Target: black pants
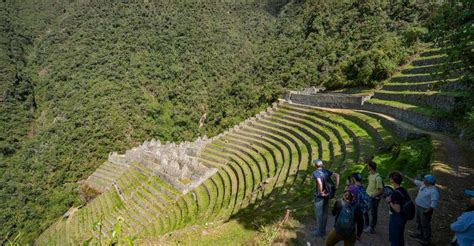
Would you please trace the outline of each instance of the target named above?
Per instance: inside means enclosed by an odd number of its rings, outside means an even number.
[[[372,198],[371,196],[370,201],[370,210],[369,212],[371,216],[371,217],[370,221],[369,218],[368,213],[364,214],[366,226],[369,226],[374,229],[377,223],[378,213],[378,209],[380,201],[380,199]]]
[[[405,224],[406,222],[400,214],[399,214],[394,213],[390,215],[389,222],[389,237],[390,245],[393,246],[404,246],[404,234]]]
[[[424,212],[425,209],[419,206],[416,206],[416,215],[415,213],[416,219],[416,225],[417,233],[423,241],[424,244],[429,244],[431,241],[431,223],[432,213],[426,214]]]

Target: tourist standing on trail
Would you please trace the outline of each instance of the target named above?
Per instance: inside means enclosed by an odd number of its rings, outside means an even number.
[[[369,173],[368,180],[367,192],[370,197],[370,213],[371,217],[369,221],[369,217],[368,212],[365,216],[364,214],[366,225],[367,226],[364,230],[364,232],[369,233],[375,233],[375,227],[377,223],[378,212],[378,208],[381,196],[383,192],[383,188],[384,184],[381,175],[377,171],[377,164],[372,161],[368,161],[368,169]]]
[[[452,231],[455,232],[456,245],[463,246],[470,246],[474,245],[474,197],[471,197],[470,203],[470,207],[450,226]]]
[[[416,207],[416,211],[415,215],[416,219],[416,226],[417,232],[409,235],[416,239],[423,245],[430,245],[431,241],[431,221],[434,210],[438,207],[440,196],[439,192],[435,184],[436,181],[434,175],[425,175],[423,181],[414,179],[404,175],[408,179],[414,183],[419,189],[417,196],[415,200]]]
[[[326,246],[333,246],[340,241],[344,241],[344,246],[354,246],[356,239],[360,241],[360,237],[363,231],[363,226],[364,224],[363,219],[362,212],[357,204],[353,202],[354,197],[350,191],[346,190],[343,195],[342,199],[336,201],[332,211],[332,215],[336,216],[334,228],[329,234],[326,241]]]
[[[350,191],[352,193],[354,200],[353,198],[353,203],[357,204],[359,207],[363,215],[364,219],[364,226],[368,226],[368,221],[366,221],[366,218],[368,218],[368,212],[370,205],[370,198],[366,191],[366,190],[362,183],[362,175],[359,173],[353,173],[352,175],[348,177],[346,188],[346,190]]]
[[[393,193],[388,197],[386,199],[387,204],[388,202],[390,215],[389,220],[389,240],[391,246],[404,246],[404,232],[406,221],[404,217],[402,209],[404,204],[407,199],[410,199],[408,193],[406,189],[400,186],[402,182],[403,178],[400,172],[392,172],[389,176],[392,185],[394,189]]]
[[[324,168],[323,162],[318,159],[313,161],[314,165],[316,166],[316,170],[313,172],[312,176],[315,181],[315,189],[316,187],[314,206],[315,206],[316,222],[316,229],[313,236],[320,237],[324,237],[326,233],[326,228],[328,213],[328,207],[329,199],[334,197],[335,191],[339,184],[339,174],[330,171]],[[336,180],[335,186],[331,178],[331,177],[334,176]]]

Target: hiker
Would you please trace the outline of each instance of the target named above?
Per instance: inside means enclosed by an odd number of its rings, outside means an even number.
[[[470,202],[470,207],[459,217],[458,217],[456,221],[450,225],[452,231],[455,232],[455,243],[452,245],[466,246],[470,246],[474,245],[474,197],[471,197]]]
[[[339,184],[339,174],[335,173],[323,168],[324,166],[321,160],[317,159],[312,162],[316,166],[316,170],[313,172],[312,176],[315,181],[315,186],[316,188],[314,206],[315,206],[316,222],[316,229],[313,234],[317,237],[324,237],[326,233],[326,228],[328,212],[328,205],[329,199],[334,197],[335,191]],[[335,186],[330,177],[335,176],[336,181]]]
[[[352,202],[358,205],[363,215],[364,219],[364,226],[368,226],[368,218],[367,221],[368,215],[368,211],[370,207],[370,198],[366,191],[366,190],[362,183],[362,175],[359,173],[353,173],[352,175],[348,177],[347,181],[346,190],[349,190],[352,194],[354,198]]]
[[[410,233],[409,235],[414,238],[423,245],[430,245],[431,241],[431,221],[434,210],[438,207],[440,196],[439,192],[435,185],[436,180],[434,176],[429,174],[424,176],[424,180],[423,181],[411,178],[405,175],[406,178],[414,183],[419,189],[418,193],[415,199],[416,207],[416,233]]]
[[[392,172],[389,176],[392,185],[394,189],[391,195],[386,198],[386,202],[388,203],[390,216],[389,219],[389,240],[391,246],[404,246],[404,232],[406,221],[402,213],[403,205],[409,199],[411,200],[407,191],[405,188],[401,187],[401,185],[403,178],[400,172]]]
[[[355,239],[360,240],[360,237],[363,231],[363,219],[362,212],[359,206],[353,202],[354,197],[350,191],[346,190],[343,195],[343,198],[336,201],[332,211],[332,215],[336,216],[335,223],[334,227],[329,234],[326,241],[326,246],[333,246],[340,241],[344,241],[344,246],[353,246],[357,240]]]
[[[370,209],[369,207],[371,217],[369,220],[369,213],[367,213],[365,217],[366,225],[367,226],[364,230],[364,232],[369,233],[375,233],[375,227],[377,223],[378,212],[378,208],[384,185],[381,175],[377,171],[377,164],[373,161],[368,161],[368,169],[369,173],[367,190],[366,191],[370,197]]]
[[[346,185],[344,191],[350,191],[353,196],[353,201],[351,202],[355,204],[357,203],[358,193],[359,188],[356,184],[356,182],[352,175],[351,175],[347,177],[346,181]]]

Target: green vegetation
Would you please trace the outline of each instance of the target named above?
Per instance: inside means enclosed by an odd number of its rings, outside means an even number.
[[[468,139],[474,140],[474,62],[474,52],[472,48],[474,43],[474,27],[473,23],[474,15],[474,2],[469,0],[447,1],[439,9],[433,20],[429,35],[432,41],[439,47],[444,49],[448,57],[448,61],[444,64],[443,69],[445,75],[449,74],[453,71],[463,71],[465,74],[463,81],[470,86],[470,100],[466,102],[466,106],[467,110],[462,112],[461,117],[464,117],[465,134]]]
[[[429,1],[421,2],[357,1],[353,0],[329,1],[288,1],[276,4],[271,1],[260,4],[236,4],[192,3],[180,1],[161,4],[124,1],[101,3],[94,1],[61,2],[53,1],[20,1],[9,0],[0,2],[0,178],[0,244],[24,231],[24,242],[30,242],[70,207],[81,205],[78,181],[86,178],[102,163],[110,151],[123,151],[146,139],[157,138],[163,141],[189,140],[204,134],[215,135],[264,108],[287,90],[315,85],[324,85],[331,88],[360,85],[375,85],[395,72],[398,65],[417,50],[417,41],[424,32],[423,26],[437,7]]]

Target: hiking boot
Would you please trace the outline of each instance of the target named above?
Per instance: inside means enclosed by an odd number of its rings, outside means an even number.
[[[432,244],[430,243],[425,241],[421,238],[415,238],[415,241],[419,242],[421,246],[429,246]]]
[[[411,238],[417,239],[421,239],[422,237],[422,235],[418,233],[412,232],[410,232],[409,235]]]
[[[375,231],[372,227],[369,226],[367,227],[363,230],[366,234],[367,233],[374,234],[375,232]]]

